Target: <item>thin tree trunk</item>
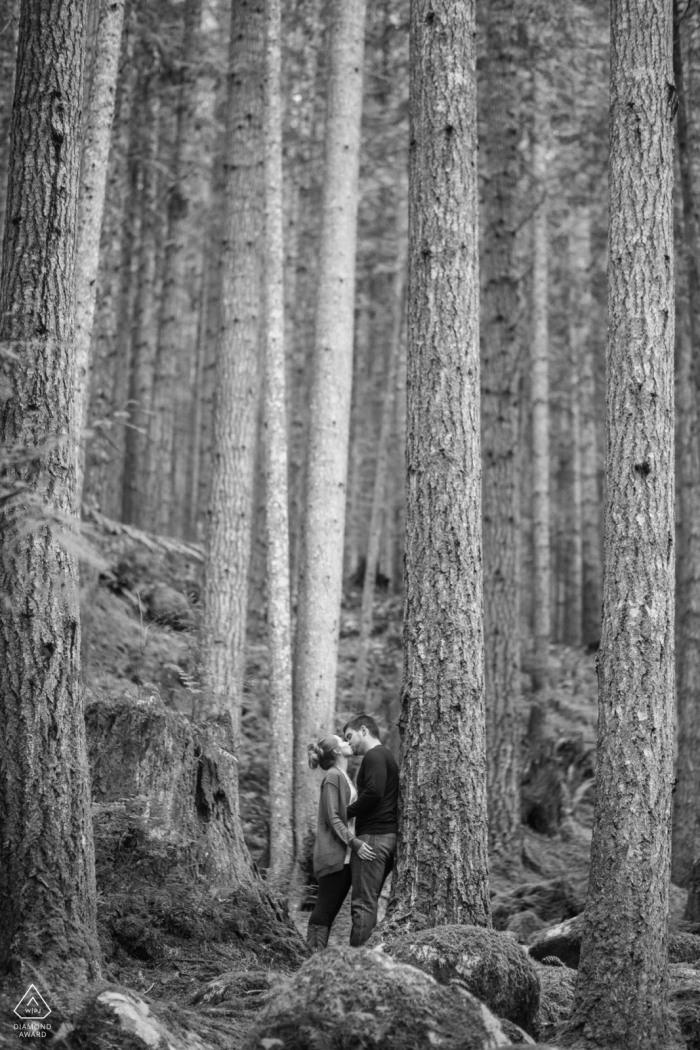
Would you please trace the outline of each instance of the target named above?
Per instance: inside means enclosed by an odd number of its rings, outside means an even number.
[[[395,876],[391,907],[396,917],[422,915],[432,925],[451,923],[490,925],[484,695],[483,611],[481,559],[481,461],[479,401],[479,325],[475,6],[472,0],[456,5],[436,5],[429,0],[411,0],[409,218],[407,508],[404,609],[404,675],[401,722],[400,817]]]
[[[574,206],[568,246],[571,296],[569,310],[569,338],[570,368],[567,386],[570,433],[570,495],[567,499],[568,511],[566,517],[569,548],[566,567],[565,642],[579,648],[583,640],[583,530],[582,507],[582,421],[580,389],[580,363],[586,351],[590,332],[590,313],[582,313],[583,299],[581,291],[588,281],[588,273],[581,270],[591,262],[581,244],[582,237],[579,231],[580,209]]]
[[[176,121],[177,129],[167,207],[167,230],[163,269],[163,282],[156,353],[152,411],[150,416],[147,472],[151,527],[162,533],[176,532],[173,515],[177,516],[174,483],[175,422],[182,389],[189,390],[189,379],[192,333],[188,318],[190,293],[188,287],[188,246],[196,237],[192,212],[199,196],[201,137],[196,133],[199,104],[199,59],[203,0],[185,0]]]
[[[80,432],[85,429],[88,422],[90,351],[96,298],[100,240],[104,207],[108,163],[125,4],[123,0],[100,0],[94,59],[94,68],[84,129],[78,220],[76,260],[76,365],[75,408]],[[78,503],[82,501],[85,459],[85,439],[80,433],[78,437],[77,495]]]
[[[0,5],[0,231],[4,229],[6,200],[6,191],[9,157],[10,138],[17,44],[17,28],[19,16],[19,0],[1,0]]]
[[[672,200],[672,80],[670,7],[651,0],[613,0],[611,12],[611,120],[608,303],[607,457],[603,629],[598,661],[599,713],[595,810],[590,875],[578,979],[569,1040],[588,1048],[655,1050],[675,1045],[669,1029],[667,957],[671,799],[673,772],[674,672],[673,247]]]
[[[679,105],[677,126],[689,310],[690,332],[680,331],[679,435],[680,439],[680,528],[679,543],[677,701],[678,720],[676,773],[677,787],[674,798],[672,848],[672,875],[675,883],[687,885],[694,861],[700,859],[700,710],[698,702],[700,675],[700,423],[698,416],[700,393],[700,144],[697,137],[700,132],[700,2],[693,0],[680,11],[677,0],[674,4],[674,69]],[[684,57],[681,52],[681,40],[686,41]]]
[[[6,382],[1,413],[1,443],[21,458],[5,472],[0,534],[3,556],[0,570],[3,610],[0,620],[0,827],[0,970],[20,974],[27,971],[73,987],[99,975],[93,835],[80,672],[80,621],[74,519],[76,474],[74,385],[75,241],[80,169],[80,141],[85,33],[83,0],[25,0],[21,9],[0,295],[0,345]]]
[[[534,117],[532,166],[534,191],[540,197],[533,219],[532,331],[531,366],[533,497],[533,631],[534,641],[533,664],[533,685],[536,697],[549,685],[549,647],[551,631],[550,471],[549,434],[549,337],[548,312],[549,308],[548,161],[547,153],[548,133],[547,101],[543,73],[535,67],[533,90]]]
[[[287,239],[289,264],[286,278],[290,335],[288,346],[290,540],[291,579],[293,605],[297,604],[302,543],[302,528],[306,481],[306,455],[309,419],[309,392],[313,352],[315,323],[314,311],[318,271],[319,222],[321,209],[321,189],[319,173],[322,163],[321,122],[324,90],[322,0],[299,0],[293,5],[284,5],[285,56],[284,82],[289,86],[285,114],[294,145],[288,151],[288,169],[286,177],[290,198],[287,210],[294,236]]]
[[[157,228],[158,175],[158,154],[160,115],[160,101],[153,67],[155,56],[141,51],[141,60],[152,66],[143,73],[138,89],[139,97],[133,116],[138,158],[140,228],[135,296],[133,308],[132,345],[128,398],[129,418],[125,446],[122,517],[125,522],[146,528],[151,527],[148,512],[149,501],[146,492],[146,476],[147,446],[153,387],[156,329]]]
[[[389,460],[389,447],[393,422],[401,337],[405,307],[406,267],[406,245],[405,233],[401,231],[392,298],[394,307],[385,390],[382,402],[380,430],[377,450],[362,598],[359,635],[353,687],[354,703],[358,709],[362,707],[367,687],[369,646],[372,630],[375,583],[379,564],[380,544],[382,532],[382,519],[387,513],[386,498],[386,483]]]
[[[108,517],[117,518],[121,515],[129,372],[133,294],[133,247],[138,232],[137,199],[133,178],[136,165],[134,156],[133,111],[136,97],[137,71],[134,59],[137,30],[137,14],[134,0],[126,0],[114,115],[111,136],[97,279],[97,290],[92,337],[89,417],[92,431],[86,450],[83,502],[95,506]]]
[[[304,853],[309,829],[315,824],[318,785],[308,768],[306,746],[314,735],[326,734],[333,728],[342,579],[353,339],[356,237],[364,46],[365,0],[330,0],[331,28],[325,140],[325,158],[313,380],[311,400],[306,503],[295,649],[295,826],[297,859]]]
[[[521,123],[515,58],[519,23],[512,0],[490,0],[486,16],[486,60],[483,81],[484,112],[489,128],[484,140],[484,210],[481,381],[482,418],[485,694],[486,698],[487,757],[490,846],[507,856],[520,825],[520,804],[518,759],[519,737],[518,700],[520,689],[519,529],[518,468],[520,349],[517,333],[519,294],[515,247]]]
[[[583,641],[585,645],[597,645],[600,640],[602,605],[601,501],[599,487],[598,446],[594,360],[590,321],[593,310],[591,287],[591,218],[589,206],[582,205],[577,208],[574,216],[578,278],[578,314],[582,328],[578,344],[578,394],[580,409],[582,595]]]
[[[266,326],[264,433],[267,552],[268,629],[270,668],[270,742],[272,755],[283,756],[293,738],[292,681],[287,453],[284,271],[281,64],[281,0],[267,0],[266,108],[265,121],[265,184],[266,190],[264,291]],[[275,878],[284,882],[290,875],[293,861],[293,767],[292,762],[278,760],[270,762],[270,873]]]
[[[249,564],[253,515],[253,473],[257,442],[259,402],[259,353],[261,310],[261,268],[260,245],[263,226],[263,145],[262,134],[264,99],[265,23],[263,0],[232,5],[227,126],[227,144],[220,333],[217,348],[217,395],[214,421],[213,462],[204,591],[204,612],[202,634],[204,679],[211,712],[229,711],[235,740],[238,741],[244,677]]]

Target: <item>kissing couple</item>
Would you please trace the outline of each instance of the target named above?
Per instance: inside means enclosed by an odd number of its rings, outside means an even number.
[[[312,769],[319,768],[325,772],[321,786],[313,863],[314,874],[318,881],[317,901],[309,920],[307,942],[313,952],[326,948],[331,926],[352,886],[350,946],[359,947],[368,939],[377,922],[378,900],[385,881],[393,866],[397,838],[398,766],[390,750],[380,742],[378,726],[371,716],[360,714],[346,722],[342,736],[330,735],[308,745],[309,764]],[[348,760],[353,754],[362,757],[356,788],[347,774]]]

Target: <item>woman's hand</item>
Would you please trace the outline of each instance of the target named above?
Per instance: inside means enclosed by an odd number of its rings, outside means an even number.
[[[363,842],[357,852],[358,857],[363,860],[371,860],[375,859],[375,854],[372,848],[367,843]]]

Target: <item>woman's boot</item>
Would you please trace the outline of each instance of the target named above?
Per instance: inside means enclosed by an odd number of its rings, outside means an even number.
[[[329,937],[330,929],[327,927],[319,926],[310,924],[307,929],[306,941],[312,952],[318,952],[326,947]]]

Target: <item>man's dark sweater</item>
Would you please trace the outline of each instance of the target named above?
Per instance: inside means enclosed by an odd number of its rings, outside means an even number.
[[[398,773],[398,766],[390,750],[382,745],[377,745],[365,753],[357,778],[358,799],[346,809],[348,819],[356,817],[355,834],[383,834],[396,833],[398,829],[397,810],[399,780]]]

